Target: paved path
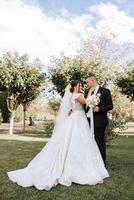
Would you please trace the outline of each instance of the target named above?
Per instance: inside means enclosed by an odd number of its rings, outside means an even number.
[[[12,140],[27,141],[39,141],[48,142],[49,138],[42,138],[38,137],[26,136],[17,135],[15,134],[11,135],[7,134],[9,133],[9,124],[7,123],[3,123],[1,124],[0,125],[0,139],[8,140]],[[14,131],[12,132],[16,133],[16,131],[21,130],[22,130],[22,124],[20,123],[14,123]],[[32,130],[37,129],[40,127],[34,126],[28,126],[27,124],[26,129],[28,130]]]
[[[0,139],[8,140],[12,140],[27,141],[33,141],[48,142],[50,138],[44,138],[36,137],[28,136],[24,136],[13,134],[15,135],[10,135],[8,134],[9,124],[3,123],[4,124],[0,124]],[[127,123],[126,128],[125,130],[120,132],[119,135],[124,136],[134,136],[134,122],[129,122],[131,123]],[[22,125],[18,123],[15,123],[14,126],[14,133],[18,130],[22,130]],[[34,126],[36,127],[31,127],[27,126],[27,129],[35,129],[38,127]],[[117,131],[118,133],[118,130]]]
[[[31,137],[26,136],[12,135],[4,134],[0,134],[0,141],[1,139],[6,140],[10,140],[25,141],[33,141],[44,142],[48,142],[50,138],[45,138]],[[119,134],[119,135],[123,136],[127,136],[125,137],[130,136],[134,136],[134,134]]]
[[[0,139],[8,140],[12,140],[27,141],[38,141],[42,142],[40,141],[44,142],[48,142],[49,138],[45,138],[31,137],[26,136],[12,135],[4,134],[0,134]]]
[[[30,131],[35,130],[43,131],[43,125],[42,124],[38,122],[39,123],[33,126],[29,126],[27,122],[26,125],[26,130],[32,130]],[[9,123],[4,123],[0,124],[0,134],[8,134],[9,132]],[[18,131],[22,131],[23,130],[23,126],[22,123],[14,123],[13,130],[14,134],[15,133]]]
[[[3,123],[1,124],[0,125],[0,139],[8,140],[12,140],[27,141],[39,141],[48,142],[49,138],[42,138],[38,137],[26,136],[17,135],[15,134],[11,135],[7,134],[9,133],[9,124],[7,123]],[[16,131],[21,130],[22,130],[22,124],[20,123],[14,123],[14,131],[12,132],[16,133]],[[33,126],[27,126],[29,125],[26,126],[27,130],[31,130],[36,129],[39,127]]]
[[[118,135],[123,136],[134,136],[134,133],[121,133]]]

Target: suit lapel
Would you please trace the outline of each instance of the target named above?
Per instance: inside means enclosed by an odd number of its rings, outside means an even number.
[[[97,90],[97,94],[100,93],[100,100],[99,105],[102,100],[102,87],[99,87],[98,92]]]
[[[89,90],[90,89],[86,90],[84,97],[85,95],[85,98],[87,98]]]
[[[100,85],[96,94],[101,93],[101,88]]]
[[[101,87],[100,85],[96,94],[100,93],[101,95]],[[85,93],[85,97],[86,99],[89,91],[89,88]]]

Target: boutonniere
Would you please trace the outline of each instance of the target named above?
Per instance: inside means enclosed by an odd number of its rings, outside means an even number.
[[[96,97],[97,95],[100,99],[101,96],[101,93],[99,93],[101,92],[97,93]]]

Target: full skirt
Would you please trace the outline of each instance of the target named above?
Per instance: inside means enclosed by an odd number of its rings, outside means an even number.
[[[67,186],[71,186],[72,182],[84,185],[84,184],[93,185],[100,183],[103,183],[103,179],[110,176],[109,175],[105,167],[100,153],[98,147],[92,134],[84,111],[75,111],[54,131],[52,136],[50,140],[44,147],[24,169],[18,169],[14,171],[7,172],[9,179],[23,187],[28,187],[35,186],[39,190],[50,190],[52,187],[57,185],[58,183]]]

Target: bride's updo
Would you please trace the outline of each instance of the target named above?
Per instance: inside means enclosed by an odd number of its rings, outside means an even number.
[[[74,81],[71,81],[70,85],[71,84],[70,92],[73,93],[74,91],[74,87],[78,86],[76,85],[81,83],[79,82],[81,81],[76,80],[72,80]]]

